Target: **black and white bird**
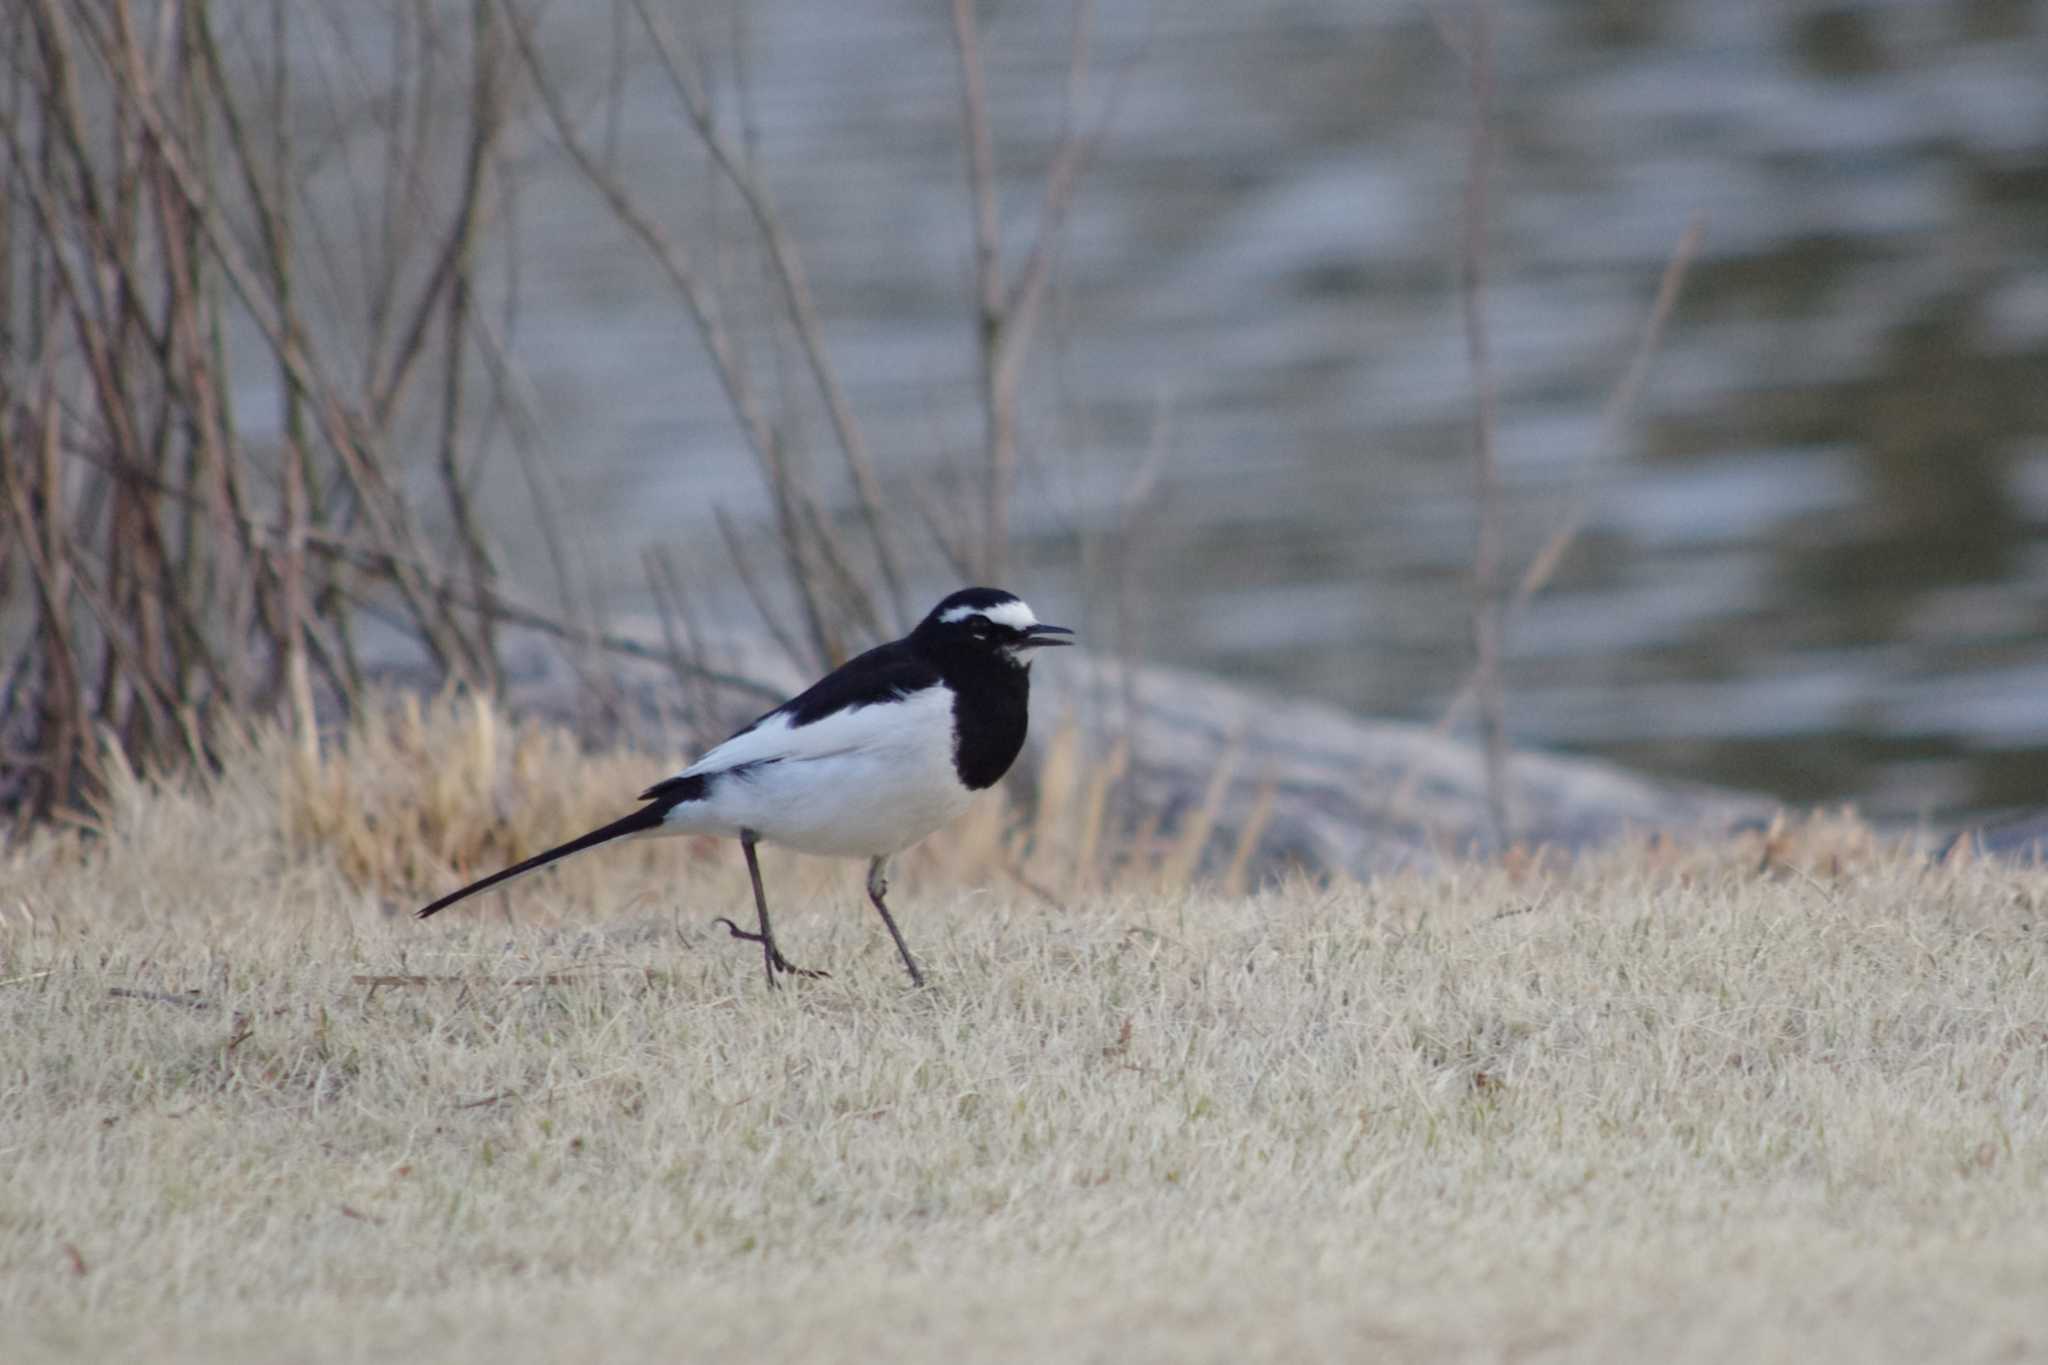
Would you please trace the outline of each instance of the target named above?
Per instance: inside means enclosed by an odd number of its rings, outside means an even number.
[[[779,972],[816,977],[825,974],[795,967],[781,954],[772,933],[755,846],[763,841],[806,853],[869,859],[867,889],[915,984],[924,980],[885,903],[887,861],[965,811],[972,797],[1004,776],[1023,746],[1028,725],[1029,653],[1039,647],[1070,644],[1068,628],[1041,623],[1022,599],[1002,590],[976,587],[946,596],[908,635],[851,659],[799,695],[761,716],[679,773],[643,791],[640,810],[457,890],[416,912],[422,920],[460,900],[612,840],[645,835],[709,834],[738,838],[746,855],[759,926],[752,934],[721,918],[734,937],[760,943],[770,986]]]

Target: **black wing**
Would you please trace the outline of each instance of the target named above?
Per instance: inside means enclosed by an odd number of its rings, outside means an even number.
[[[937,670],[901,639],[877,647],[851,659],[790,700],[757,718],[737,734],[744,734],[776,715],[787,716],[792,728],[800,728],[836,712],[899,699],[938,684],[942,680]]]

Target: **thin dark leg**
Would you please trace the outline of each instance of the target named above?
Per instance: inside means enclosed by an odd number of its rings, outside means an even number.
[[[887,857],[879,857],[872,860],[867,883],[867,889],[870,900],[881,916],[915,985],[923,986],[924,979],[885,903],[884,898],[887,888],[886,871]]]
[[[773,939],[763,883],[758,864],[755,838],[750,831],[742,833],[742,843],[757,910],[758,936],[764,953],[764,971],[770,989],[777,987],[776,970],[781,955]]]
[[[763,948],[765,972],[770,989],[777,987],[776,973],[780,971],[807,977],[818,978],[829,976],[825,971],[796,967],[781,954],[773,938],[756,849],[757,836],[751,830],[742,830],[741,840],[747,863],[757,910],[758,932],[750,933],[743,931],[730,919],[720,917],[712,923],[725,925],[733,937],[747,941],[759,942]]]

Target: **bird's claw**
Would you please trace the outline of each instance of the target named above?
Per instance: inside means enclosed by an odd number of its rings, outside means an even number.
[[[728,917],[717,917],[711,922],[714,926],[723,925],[735,939],[764,944],[772,970],[797,976],[814,979],[829,979],[829,971],[798,967],[785,958],[773,941],[758,932],[744,930]]]

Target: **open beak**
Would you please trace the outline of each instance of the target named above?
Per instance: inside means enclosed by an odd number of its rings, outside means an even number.
[[[1025,639],[1021,642],[1024,647],[1065,646],[1074,643],[1071,639],[1057,637],[1070,636],[1074,633],[1069,628],[1041,623],[1035,623],[1024,630]]]

